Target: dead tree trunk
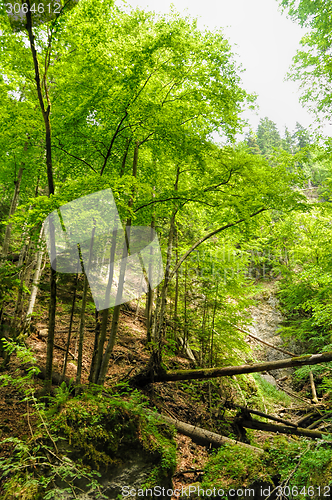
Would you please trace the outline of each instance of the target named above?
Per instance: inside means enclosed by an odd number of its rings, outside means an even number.
[[[283,424],[288,426],[295,427],[299,427],[295,423],[270,415],[257,410],[252,409],[239,405],[233,405],[234,407],[239,409],[250,414],[254,414]]]
[[[314,379],[312,371],[310,371],[310,380],[312,395],[312,399],[314,403],[318,403],[319,402],[317,396],[316,389],[314,381]]]
[[[154,415],[162,420],[174,426],[180,433],[189,437],[195,442],[202,445],[219,447],[227,444],[238,445],[248,450],[250,450],[260,454],[263,453],[263,449],[252,446],[245,443],[234,440],[229,438],[198,427],[163,415]]]
[[[307,355],[296,357],[288,358],[276,361],[235,366],[221,367],[201,369],[185,370],[177,370],[164,373],[156,373],[153,378],[153,382],[161,382],[187,380],[207,379],[235,375],[240,374],[260,372],[284,368],[318,364],[319,363],[332,361],[332,350],[321,354]],[[152,382],[150,374],[142,373],[133,378],[131,382],[135,385],[142,386]]]
[[[268,432],[276,432],[284,434],[291,434],[295,435],[321,439],[325,434],[325,436],[328,434],[306,429],[298,427],[290,427],[286,426],[267,423],[261,422],[253,419],[251,420],[240,420],[239,422],[242,427],[256,430],[260,430]]]

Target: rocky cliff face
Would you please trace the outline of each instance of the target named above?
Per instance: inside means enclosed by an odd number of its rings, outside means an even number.
[[[251,308],[251,315],[253,319],[253,324],[247,327],[247,331],[259,338],[275,346],[283,348],[288,351],[294,352],[294,345],[292,348],[283,346],[283,341],[280,335],[280,326],[285,319],[279,309],[279,305],[273,289],[265,292],[261,295],[257,304]],[[253,350],[255,357],[260,361],[274,361],[291,357],[290,356],[252,339],[248,339]],[[293,370],[292,368],[283,368],[285,369],[274,370],[268,373],[263,373],[262,376],[266,380],[276,386],[276,379],[290,376]]]

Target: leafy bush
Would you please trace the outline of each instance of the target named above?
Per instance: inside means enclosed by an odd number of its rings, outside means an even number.
[[[13,377],[7,374],[0,377],[3,385],[12,384],[25,394],[25,399],[34,409],[34,413],[39,423],[35,434],[30,427],[31,437],[25,441],[15,438],[4,439],[1,443],[12,443],[14,450],[11,456],[0,458],[0,478],[4,500],[9,499],[15,494],[24,500],[61,499],[66,492],[75,495],[77,479],[84,480],[88,487],[100,492],[97,469],[102,465],[119,465],[125,457],[125,450],[131,453],[134,448],[143,449],[155,458],[156,465],[151,474],[150,481],[155,484],[174,470],[176,463],[175,444],[173,439],[174,431],[163,422],[157,420],[153,412],[147,411],[145,399],[138,391],[132,391],[126,383],[118,387],[118,393],[106,394],[100,386],[92,386],[88,388],[77,397],[71,397],[70,389],[64,383],[55,390],[55,396],[48,399],[48,406],[35,398],[32,376],[35,370],[31,370],[25,377]],[[7,349],[16,351],[24,361],[34,362],[30,351],[25,348],[8,342]]]

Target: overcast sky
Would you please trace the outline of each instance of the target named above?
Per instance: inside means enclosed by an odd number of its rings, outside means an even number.
[[[260,118],[266,116],[275,122],[283,135],[285,125],[292,131],[297,121],[307,128],[315,119],[299,104],[298,83],[283,81],[305,31],[279,11],[277,0],[172,0],[127,0],[128,4],[133,6],[164,13],[169,11],[170,4],[173,3],[177,11],[183,12],[187,9],[186,13],[199,18],[199,28],[222,28],[245,71],[242,75],[243,85],[246,91],[258,94],[258,101],[259,106],[258,115],[251,113],[247,114],[253,129],[256,129]]]

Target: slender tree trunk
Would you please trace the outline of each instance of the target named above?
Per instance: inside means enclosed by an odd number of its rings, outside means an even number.
[[[43,77],[43,89],[41,78],[37,53],[35,45],[35,38],[33,32],[30,0],[27,0],[26,26],[33,60],[37,93],[41,111],[44,120],[45,130],[46,164],[49,196],[54,194],[53,167],[52,168],[51,127],[50,116],[51,104],[46,81],[50,58],[51,46],[51,36],[49,36],[47,49],[45,59],[45,71]],[[47,345],[45,387],[46,393],[50,391],[52,380],[53,357],[55,325],[56,305],[56,272],[51,266],[50,287],[49,319]],[[50,220],[49,228],[51,244],[51,252],[55,257],[55,233],[53,224]],[[44,89],[47,105],[45,105],[43,94]]]
[[[29,326],[33,312],[38,291],[38,286],[40,278],[41,273],[41,269],[44,252],[42,248],[38,252],[37,257],[37,261],[35,270],[33,280],[30,298],[28,307],[25,320],[24,328],[25,332]],[[39,237],[39,243],[41,243],[43,237],[43,233],[44,227],[42,227]]]
[[[83,354],[84,329],[85,323],[85,314],[87,295],[88,286],[88,282],[85,272],[84,277],[83,294],[81,308],[80,318],[80,322],[78,338],[78,347],[77,366],[76,381],[76,385],[79,385],[81,382],[82,364]]]
[[[64,381],[66,372],[68,357],[69,349],[70,345],[73,322],[75,307],[77,291],[78,279],[78,273],[76,273],[74,285],[74,291],[72,300],[72,304],[70,318],[69,327],[66,346],[66,351],[65,351],[63,367],[62,374],[62,378]]]
[[[183,343],[183,352],[185,352],[187,348],[188,340],[188,333],[189,328],[188,327],[187,306],[187,292],[188,294],[187,285],[187,280],[188,268],[187,263],[186,261],[185,267],[185,271],[184,290],[184,322]]]
[[[168,287],[170,279],[170,270],[172,254],[172,250],[175,227],[175,220],[178,209],[175,209],[171,218],[169,235],[168,239],[166,267],[164,280],[161,295],[159,301],[158,314],[154,323],[154,331],[153,333],[154,341],[158,343],[159,347],[159,358],[161,355],[161,347],[160,343],[163,336],[164,326],[165,309],[167,298]],[[177,192],[180,172],[180,167],[177,168],[176,179],[174,188]]]
[[[125,239],[120,270],[119,282],[116,299],[116,303],[119,303],[114,308],[113,313],[111,330],[109,340],[102,361],[97,382],[98,385],[103,385],[105,380],[110,358],[115,343],[121,307],[120,301],[121,303],[122,298],[126,266],[126,259],[128,255],[130,242],[129,239],[129,234],[127,240],[127,231],[125,230],[126,237]],[[133,162],[133,169],[132,174],[135,179],[137,175],[138,153],[140,144],[138,140],[135,146]],[[130,228],[131,224],[131,217],[127,221],[126,227]],[[130,209],[133,205],[133,196],[128,203]]]
[[[175,276],[175,287],[174,308],[174,314],[173,318],[174,330],[174,334],[175,340],[177,339],[178,323],[178,306],[179,286],[179,280],[178,271],[176,271]],[[176,228],[175,229],[175,242],[176,250],[175,248],[176,258],[176,265],[178,261],[178,232]]]
[[[85,325],[85,313],[87,297],[88,285],[87,273],[91,265],[93,249],[94,238],[96,226],[95,221],[94,222],[90,243],[89,256],[88,265],[86,269],[84,267],[83,259],[82,259],[79,245],[78,244],[79,249],[81,266],[84,274],[84,278],[83,293],[81,309],[80,320],[79,334],[78,351],[77,366],[76,383],[78,386],[81,382],[82,363],[83,355],[84,327]]]
[[[215,298],[215,301],[213,310],[212,321],[211,336],[210,355],[210,365],[211,369],[213,365],[213,359],[214,339],[214,335],[215,329],[214,331],[215,322],[215,318],[217,305],[218,287],[218,282],[217,285]]]
[[[148,288],[146,308],[146,321],[147,339],[147,343],[150,343],[152,339],[151,340],[152,318],[153,305],[154,291],[150,285],[150,279],[152,272],[152,265],[150,262],[148,272],[149,273],[148,280]],[[152,218],[151,225],[151,237],[153,237],[153,232],[155,225],[154,215]],[[152,254],[153,250],[151,247],[150,253]],[[155,196],[153,192],[153,197]]]
[[[101,316],[97,310],[96,308],[95,313],[95,332],[94,345],[93,352],[91,360],[90,371],[88,381],[89,379],[89,383],[93,383],[93,375],[95,371],[96,367],[96,362],[98,349],[100,338],[101,329],[102,321]],[[109,309],[104,309],[103,312],[108,310]]]
[[[107,331],[108,320],[109,316],[109,308],[107,308],[102,311],[102,318],[100,331],[100,335],[98,335],[98,339],[95,339],[95,347],[90,370],[89,381],[92,383],[97,383],[102,361]],[[115,227],[112,236],[112,240],[110,254],[109,272],[108,281],[105,294],[105,300],[108,302],[110,295],[113,280],[114,272],[114,266],[115,256],[117,241],[117,227]]]
[[[140,294],[138,298],[137,299],[137,305],[135,314],[134,323],[136,323],[139,314],[139,310],[141,299],[142,287],[143,285],[144,275],[142,272],[140,283],[139,294]]]
[[[20,189],[20,185],[24,168],[21,164],[18,174],[17,178],[14,182],[15,186],[14,194],[13,196],[9,213],[9,220],[13,216],[17,207]],[[11,235],[12,223],[9,223],[6,227],[5,235],[2,250],[2,258],[6,257],[8,253]],[[24,149],[26,150],[26,146]]]
[[[207,303],[207,296],[205,296],[203,307],[203,311],[202,328],[202,333],[201,352],[201,357],[202,361],[204,360],[205,350],[205,328],[206,324],[207,308],[206,309]],[[204,367],[204,363],[202,363],[203,365]]]

